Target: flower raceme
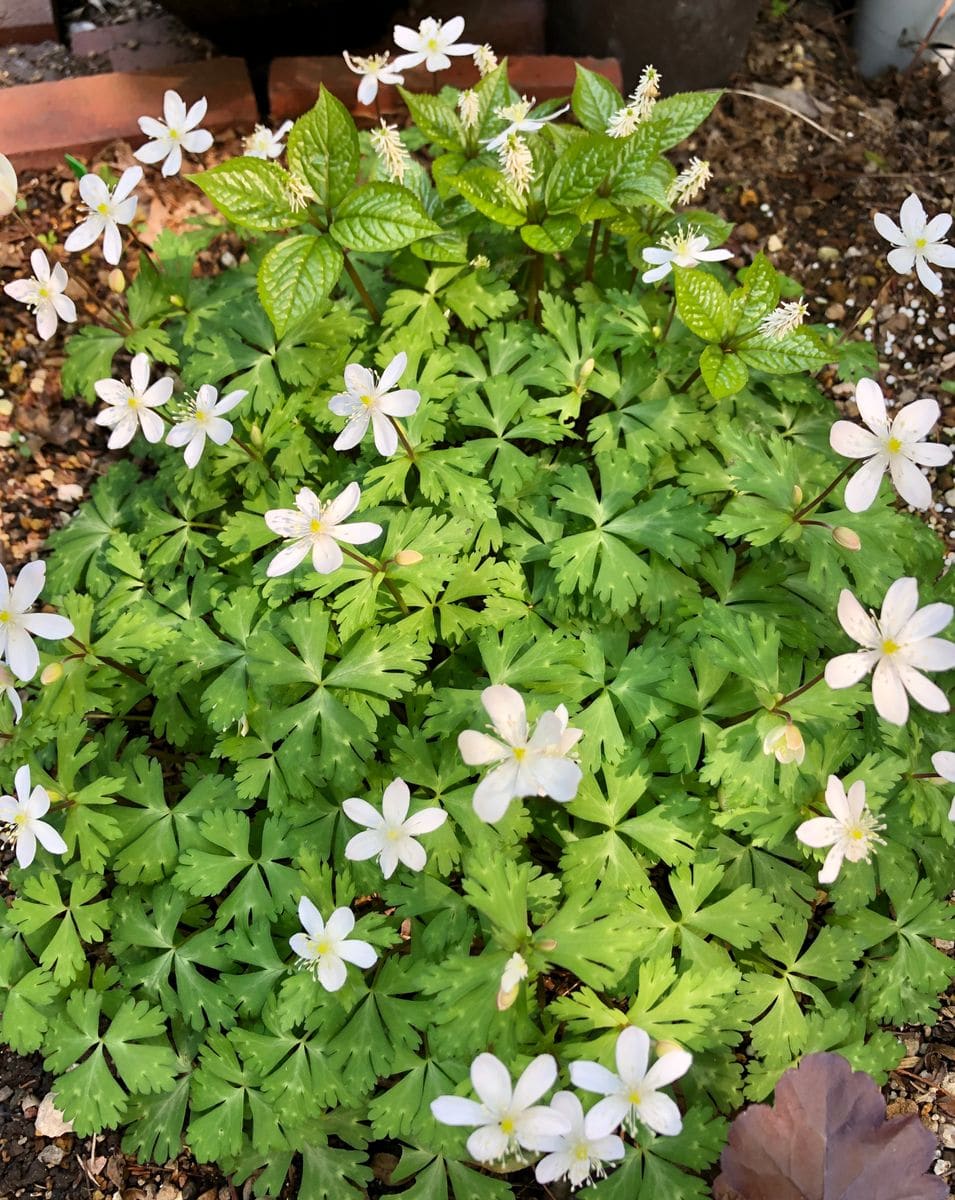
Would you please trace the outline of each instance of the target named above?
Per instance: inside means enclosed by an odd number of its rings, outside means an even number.
[[[918,586],[915,578],[905,577],[894,582],[886,592],[879,617],[867,614],[853,594],[846,589],[841,591],[837,612],[840,623],[847,634],[863,648],[859,651],[838,656],[826,663],[825,680],[834,689],[852,686],[873,670],[872,695],[876,711],[884,720],[897,725],[905,724],[909,711],[908,695],[932,712],[948,712],[949,704],[945,694],[920,672],[927,670],[945,670],[955,667],[955,643],[936,637],[951,621],[954,609],[949,604],[933,603],[918,610]]]
[[[355,925],[355,916],[348,907],[334,909],[326,923],[315,905],[306,897],[301,897],[298,908],[298,914],[304,931],[292,935],[289,944],[297,958],[297,965],[309,971],[327,992],[339,991],[347,979],[347,962],[364,969],[370,968],[377,960],[377,953],[371,943],[349,937]]]
[[[207,437],[216,445],[223,445],[232,438],[233,426],[223,415],[230,411],[246,397],[247,391],[239,389],[226,395],[220,401],[216,388],[208,384],[199,387],[188,416],[175,424],[166,437],[166,444],[177,447],[185,447],[184,456],[185,465],[191,469],[197,465],[202,455]]]
[[[416,838],[439,828],[446,821],[447,813],[438,807],[422,809],[409,818],[410,791],[403,779],[397,778],[383,792],[381,814],[365,800],[355,797],[348,798],[343,803],[344,813],[355,823],[366,827],[364,831],[351,838],[345,848],[345,857],[356,862],[376,857],[386,881],[392,876],[399,862],[414,871],[423,871],[427,860],[425,851]]]
[[[140,129],[150,140],[133,153],[139,161],[149,164],[162,163],[161,174],[168,177],[178,174],[181,168],[183,151],[201,155],[213,145],[213,136],[209,131],[196,128],[206,116],[207,99],[203,96],[188,108],[180,95],[172,89],[165,91],[163,107],[164,120],[143,116],[138,119]]]
[[[913,193],[901,205],[898,224],[881,211],[875,214],[874,223],[878,233],[895,247],[887,255],[888,264],[899,274],[906,275],[915,270],[919,279],[929,292],[939,296],[942,291],[942,278],[931,266],[955,267],[955,248],[942,240],[952,225],[952,215],[943,212],[929,220],[919,197]]]
[[[30,260],[34,275],[29,279],[12,281],[4,286],[4,292],[13,299],[28,306],[35,312],[38,335],[44,340],[49,340],[55,333],[60,319],[68,323],[74,322],[77,317],[74,301],[64,294],[68,283],[68,276],[62,265],[58,263],[51,268],[46,255],[41,249],[37,248],[32,251]]]
[[[536,1103],[553,1086],[557,1076],[557,1063],[551,1055],[543,1054],[533,1060],[514,1085],[506,1066],[494,1054],[482,1053],[472,1061],[470,1076],[477,1101],[453,1095],[440,1096],[431,1102],[431,1111],[436,1120],[450,1126],[478,1126],[467,1140],[467,1149],[472,1158],[481,1163],[501,1162],[519,1155],[522,1150],[538,1151],[550,1148],[548,1139],[570,1134],[570,1122],[562,1112]]]
[[[648,63],[641,74],[637,86],[629,97],[627,103],[613,114],[608,124],[606,131],[609,136],[616,138],[628,137],[650,116],[660,92],[660,72]]]
[[[464,29],[465,22],[463,16],[456,16],[445,22],[431,17],[422,20],[417,30],[401,25],[396,25],[393,32],[394,42],[407,53],[396,58],[392,70],[401,71],[423,63],[428,71],[435,72],[451,67],[450,56],[472,56],[478,47],[469,43],[457,42]]]
[[[264,518],[269,529],[282,537],[294,539],[291,545],[278,552],[270,562],[266,572],[269,577],[279,576],[294,570],[311,552],[313,568],[320,574],[329,574],[343,565],[343,553],[338,542],[359,545],[374,540],[382,533],[382,526],[373,522],[354,522],[349,525],[343,524],[356,509],[360,500],[360,486],[352,481],[334,500],[324,503],[308,487],[300,489],[295,498],[296,508],[271,510],[265,513]]]
[[[20,681],[29,682],[35,675],[39,665],[39,654],[33,639],[33,635],[48,640],[57,640],[72,636],[75,628],[69,619],[59,615],[31,611],[45,584],[46,564],[36,560],[22,567],[15,585],[11,590],[5,569],[0,565],[0,660],[5,659],[10,671]],[[9,690],[13,684],[6,681],[6,672],[0,685]]]
[[[682,1118],[676,1103],[659,1090],[686,1074],[692,1064],[692,1055],[677,1047],[658,1057],[648,1070],[650,1039],[645,1031],[635,1026],[628,1026],[619,1034],[615,1048],[616,1074],[596,1062],[581,1060],[570,1063],[570,1079],[578,1088],[604,1096],[588,1113],[589,1126],[594,1136],[609,1134],[622,1124],[633,1135],[639,1121],[658,1134],[670,1136],[678,1134],[682,1128]]]
[[[850,512],[866,511],[874,502],[885,472],[889,471],[893,484],[904,501],[918,509],[927,509],[931,502],[931,486],[918,466],[943,466],[952,459],[950,447],[923,441],[939,420],[940,410],[934,398],[919,399],[903,407],[890,423],[883,394],[875,380],[861,378],[856,387],[855,400],[865,428],[844,420],[836,421],[830,432],[830,444],[835,451],[845,457],[869,460],[852,476],[845,489],[845,505]]]
[[[829,775],[825,796],[832,817],[817,817],[803,822],[796,830],[797,840],[812,848],[831,847],[818,876],[819,883],[830,884],[837,878],[844,860],[851,862],[869,861],[875,845],[885,843],[878,833],[884,827],[866,808],[865,782],[858,780],[846,790],[842,782],[834,775]]]
[[[46,790],[38,785],[31,788],[31,775],[29,765],[23,765],[16,771],[14,778],[15,796],[0,795],[0,842],[13,843],[19,866],[24,869],[31,865],[35,856],[37,842],[51,853],[62,854],[67,851],[67,846],[60,834],[48,823],[42,819],[50,809],[50,797]]]
[[[531,118],[528,115],[536,103],[536,98],[528,99],[525,94],[520,100],[509,105],[499,107],[494,111],[497,118],[509,122],[505,129],[491,139],[485,139],[483,143],[489,151],[498,151],[512,135],[537,132],[549,122],[554,120],[568,110],[569,105],[565,105],[557,110],[543,117]]]
[[[264,125],[256,125],[252,133],[243,140],[243,148],[244,156],[268,160],[273,160],[279,158],[285,149],[284,139],[292,127],[293,121],[287,120],[280,125],[275,131]]]
[[[160,378],[150,385],[150,363],[145,353],[138,353],[132,360],[130,370],[130,383],[112,379],[99,380],[94,385],[95,394],[108,406],[97,414],[95,423],[112,429],[107,445],[111,449],[121,448],[131,442],[139,428],[148,442],[157,443],[162,440],[164,427],[161,417],[153,410],[167,403],[172,395],[174,380],[169,377]]]
[[[574,1189],[606,1176],[604,1163],[621,1161],[625,1154],[625,1146],[619,1135],[600,1133],[600,1120],[592,1118],[592,1113],[584,1114],[580,1101],[574,1093],[562,1091],[555,1094],[551,1103],[552,1110],[561,1114],[568,1120],[569,1128],[567,1133],[545,1138],[541,1148],[547,1152],[535,1166],[535,1176],[538,1182],[544,1184],[565,1178]]]
[[[369,106],[376,100],[380,84],[399,85],[404,83],[404,77],[396,68],[395,64],[389,64],[390,55],[386,53],[373,55],[368,57],[353,56],[344,50],[343,55],[345,63],[352,72],[362,77],[357,90],[357,99],[359,103]]]
[[[136,166],[125,169],[113,190],[97,174],[86,174],[79,181],[79,193],[90,214],[69,235],[64,245],[68,252],[83,251],[103,236],[103,257],[112,266],[118,265],[122,254],[123,240],[118,226],[131,224],[139,201],[132,193],[143,177],[143,168]]]
[[[732,252],[724,248],[708,249],[709,239],[690,226],[674,234],[662,236],[660,247],[648,247],[641,253],[646,262],[652,264],[651,269],[643,273],[642,280],[646,283],[657,282],[669,274],[673,267],[694,268],[702,262],[721,261],[732,258]]]
[[[524,701],[514,689],[506,685],[492,685],[482,692],[482,704],[490,717],[498,739],[471,729],[459,734],[458,747],[464,762],[469,766],[498,764],[477,786],[473,799],[474,810],[484,822],[493,823],[502,818],[512,800],[535,795],[549,797],[561,803],[569,802],[576,794],[582,775],[579,765],[569,755],[584,731],[568,727],[568,714],[565,706],[543,713],[538,720],[533,734],[529,733]]]
[[[407,354],[401,351],[392,360],[377,380],[373,371],[357,363],[347,365],[343,374],[347,391],[334,395],[329,402],[329,408],[335,415],[347,417],[349,421],[333,443],[335,450],[351,449],[362,440],[371,424],[375,447],[381,455],[389,456],[395,453],[399,440],[394,418],[411,416],[420,405],[420,394],[412,389],[396,389],[395,386],[407,368]]]

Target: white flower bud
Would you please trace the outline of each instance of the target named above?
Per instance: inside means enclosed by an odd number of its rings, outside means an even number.
[[[850,551],[857,551],[861,549],[861,539],[855,531],[847,527],[841,526],[833,528],[832,533],[833,540],[842,547]]]

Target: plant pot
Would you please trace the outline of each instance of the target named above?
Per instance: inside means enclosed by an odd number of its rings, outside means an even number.
[[[875,75],[889,67],[903,68],[908,65],[919,45],[930,29],[939,11],[941,0],[861,0],[855,15],[854,41],[861,73],[867,76]],[[933,35],[933,43],[955,44],[955,7]]]

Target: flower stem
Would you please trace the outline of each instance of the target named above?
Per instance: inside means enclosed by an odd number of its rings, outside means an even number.
[[[588,250],[584,278],[587,281],[591,281],[593,277],[598,241],[601,224],[600,218],[597,218],[593,224],[592,232]]]
[[[164,272],[163,268],[154,254],[152,249],[140,236],[130,224],[129,232],[133,240],[147,256],[157,274],[162,275]]]
[[[800,522],[805,515],[813,509],[835,489],[841,481],[857,464],[856,460],[851,460],[819,495],[799,509],[793,516],[794,522]]]
[[[379,323],[381,319],[381,314],[366,288],[357,271],[346,253],[344,257],[344,267],[359,296],[374,322]]]
[[[536,252],[531,264],[528,299],[526,314],[527,318],[533,321],[537,321],[539,293],[543,282],[544,268],[544,259],[542,253]]]
[[[702,374],[701,370],[698,366],[676,391],[674,394],[685,394],[693,384],[699,380]]]
[[[388,577],[386,567],[367,558],[339,543],[340,547],[344,554],[365,567],[372,575],[381,574],[384,583],[404,615],[410,615],[410,611],[394,581]]]
[[[410,442],[400,422],[394,417],[388,414],[388,418],[395,430],[405,450],[407,455],[412,462],[416,461],[414,448]]]
[[[71,635],[68,640],[78,646],[85,654],[93,657],[121,672],[137,682],[143,684],[147,682],[146,677],[132,668],[108,656],[98,654],[76,637]]]
[[[250,459],[252,461],[263,467],[267,474],[272,478],[271,472],[262,455],[249,445],[242,440],[233,432],[231,440],[240,447]]]
[[[773,714],[784,716],[791,721],[790,715],[781,708],[805,693],[824,679],[825,671],[818,674],[797,689],[783,696],[768,711],[763,707],[758,707],[732,718],[721,725],[722,728],[729,728],[745,721],[762,711],[767,711]]]
[[[676,296],[674,294],[665,326],[660,338],[661,343],[666,341],[672,325],[675,316],[677,305]]]

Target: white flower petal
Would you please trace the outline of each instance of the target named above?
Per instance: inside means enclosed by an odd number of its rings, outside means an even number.
[[[471,1065],[470,1076],[473,1090],[488,1110],[494,1113],[504,1112],[510,1106],[512,1098],[512,1084],[510,1074],[502,1062],[491,1053],[482,1053],[475,1058]]]
[[[838,619],[843,629],[851,639],[868,648],[878,646],[880,639],[879,630],[874,620],[863,608],[854,595],[846,588],[840,592],[837,608]]]
[[[902,577],[891,584],[885,595],[880,614],[880,624],[883,635],[888,639],[897,640],[901,630],[915,613],[918,607],[918,585],[915,577]]]
[[[646,1073],[649,1056],[650,1041],[649,1036],[644,1030],[632,1025],[623,1030],[616,1041],[615,1056],[618,1075],[628,1086],[642,1081]]]
[[[639,1119],[649,1128],[659,1135],[674,1136],[680,1133],[682,1126],[682,1118],[676,1103],[667,1095],[656,1091],[644,1096],[641,1103],[635,1107]]]
[[[882,657],[877,664],[872,678],[872,693],[874,705],[879,716],[892,724],[903,725],[908,717],[909,707],[907,695],[895,666],[889,657]]]
[[[517,1108],[527,1108],[541,1098],[556,1082],[557,1074],[557,1063],[551,1054],[542,1054],[535,1058],[525,1069],[515,1084],[513,1094],[513,1105]]]
[[[834,845],[842,836],[843,826],[836,820],[826,817],[816,817],[799,824],[794,834],[798,841],[807,846],[815,848],[825,847]]]

